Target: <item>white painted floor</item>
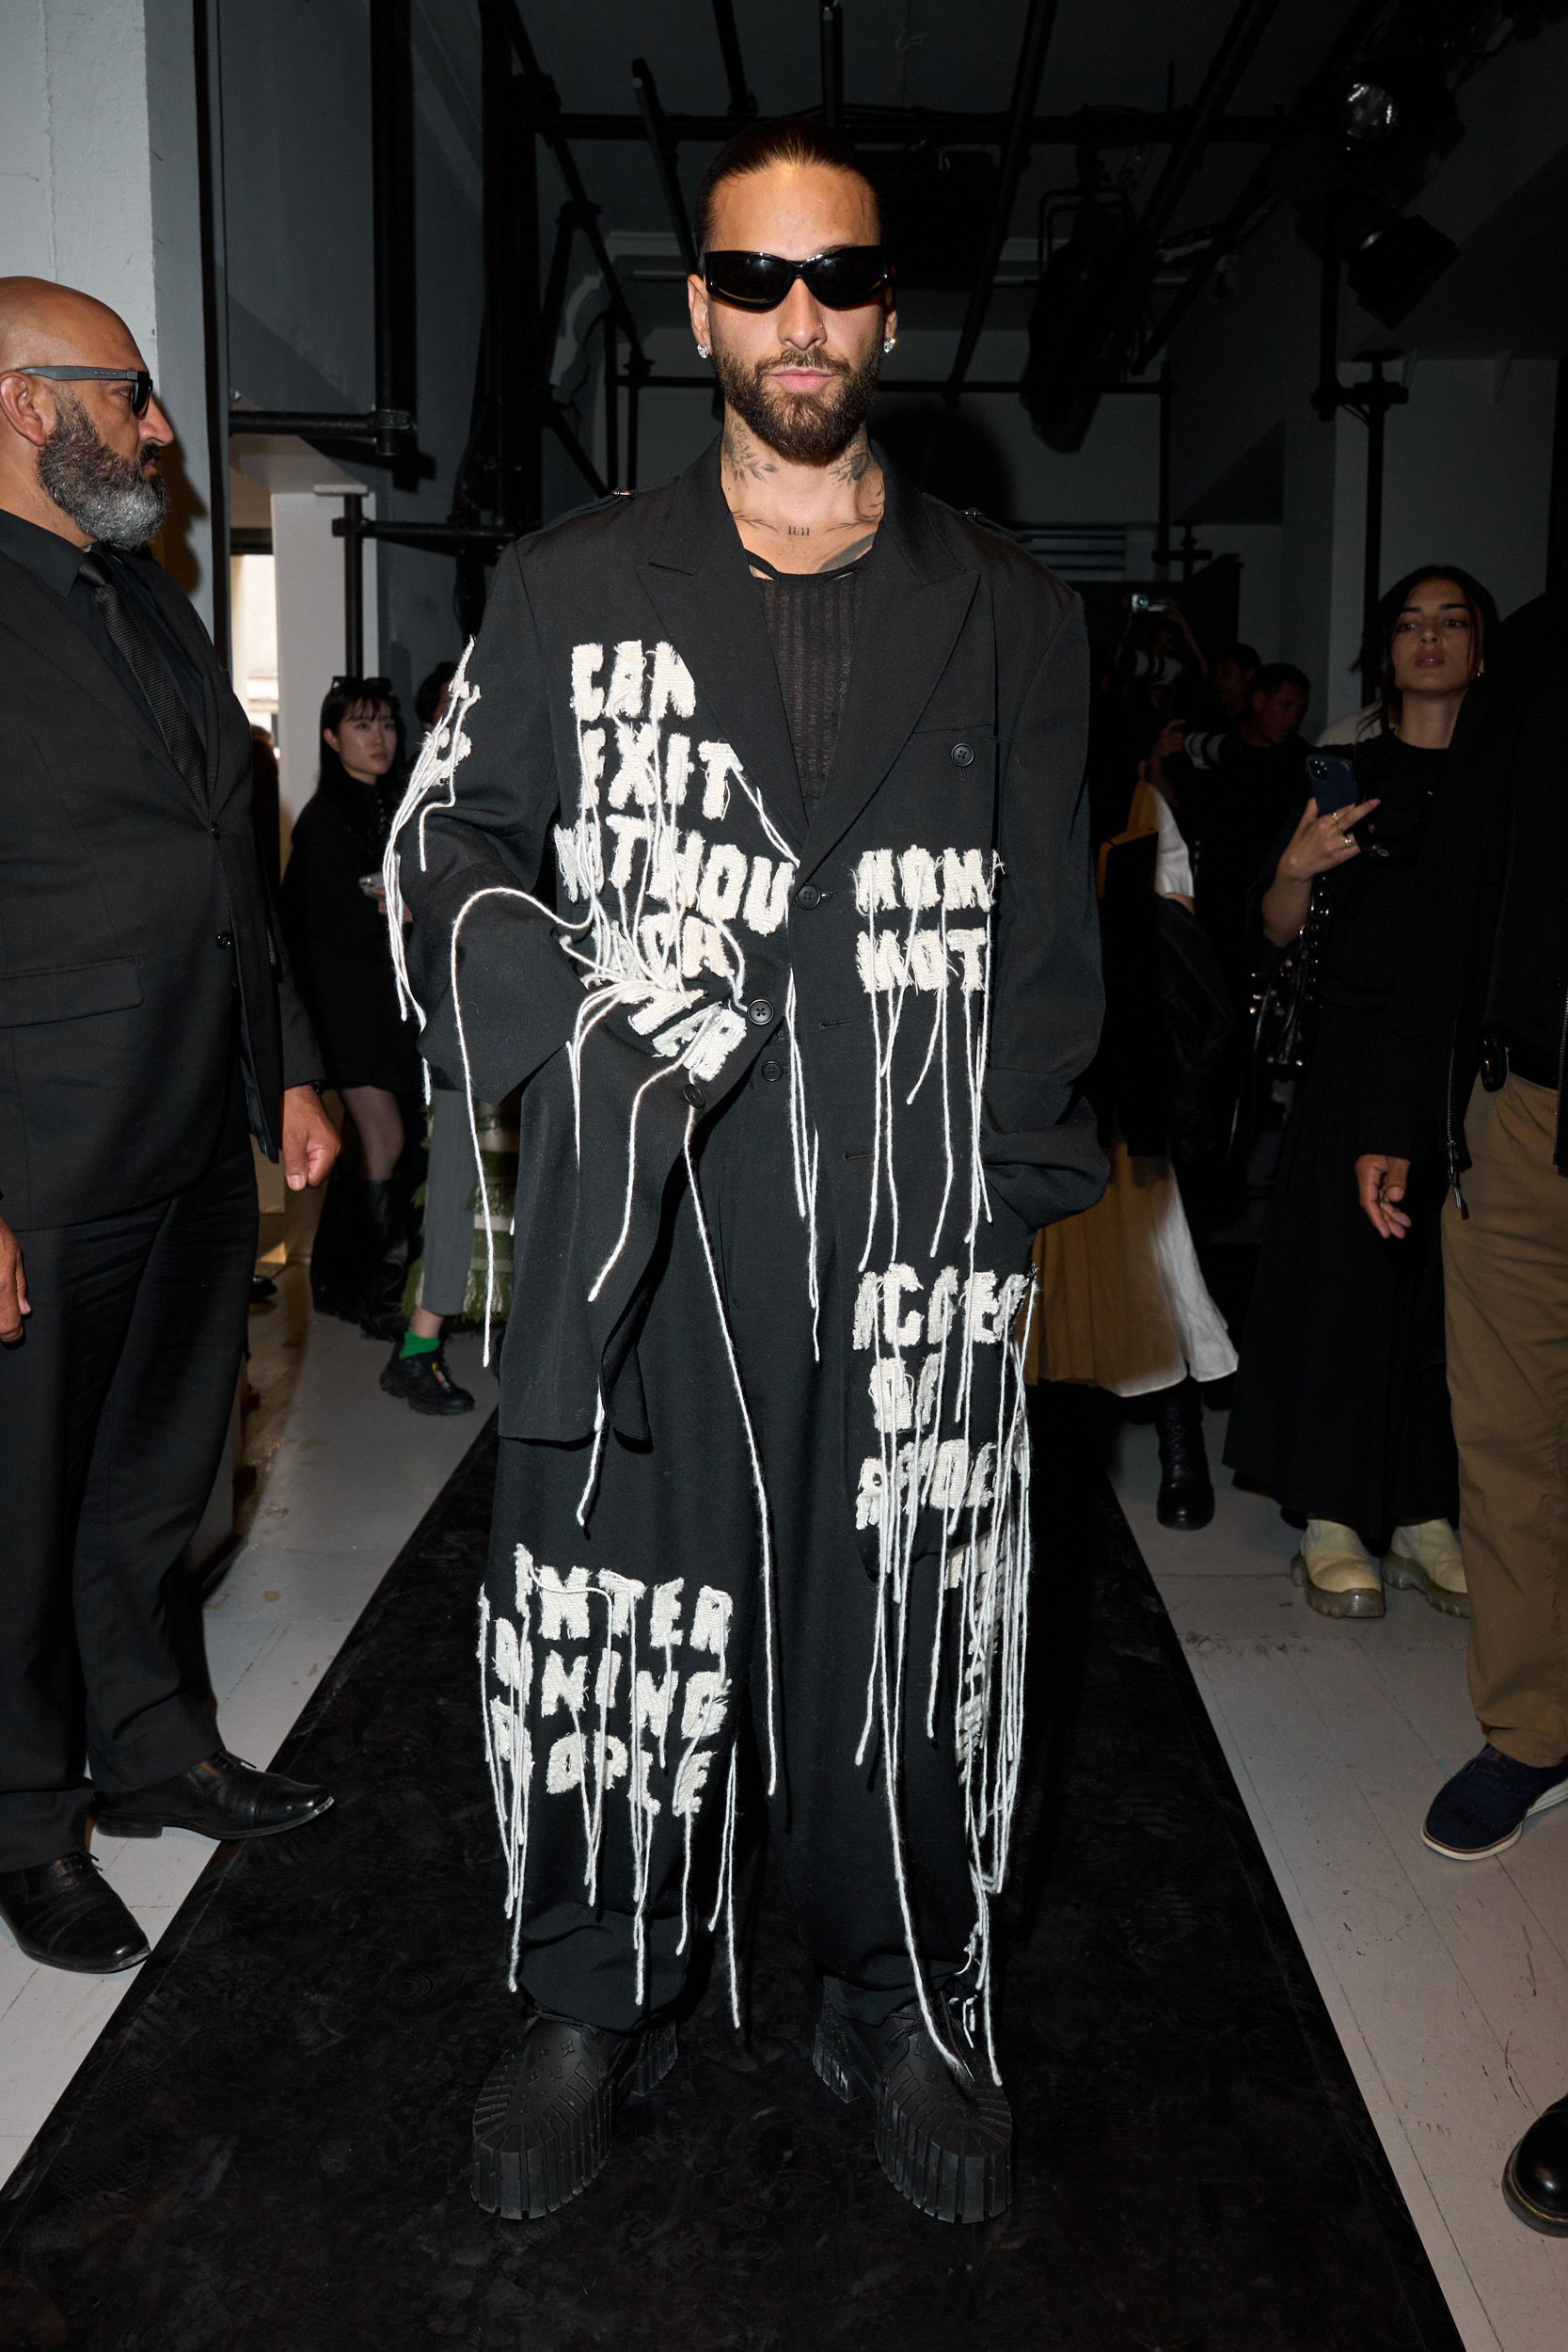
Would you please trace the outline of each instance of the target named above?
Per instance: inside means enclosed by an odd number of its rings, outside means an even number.
[[[1542,2106],[1568,2092],[1568,1808],[1544,1816],[1505,1857],[1469,1865],[1445,1862],[1421,1845],[1418,1826],[1436,1786],[1481,1744],[1465,1689],[1465,1625],[1436,1613],[1418,1595],[1390,1593],[1383,1621],[1328,1621],[1310,1611],[1287,1576],[1297,1539],[1271,1502],[1235,1491],[1220,1470],[1224,1416],[1209,1415],[1207,1437],[1219,1499],[1214,1523],[1197,1536],[1164,1531],[1153,1515],[1158,1475],[1153,1427],[1123,1424],[1116,1482],[1122,1506],[1182,1642],[1206,1706],[1468,2352],[1563,2352],[1568,2345],[1568,2241],[1544,2240],[1513,2220],[1497,2187],[1507,2153]]]
[[[443,1421],[416,1415],[376,1386],[388,1350],[363,1339],[354,1326],[310,1316],[306,1264],[278,1263],[285,1246],[276,1240],[265,1270],[278,1280],[278,1299],[251,1312],[249,1381],[258,1400],[245,1417],[245,1457],[258,1472],[244,1542],[210,1596],[205,1612],[208,1652],[223,1741],[254,1763],[269,1764],[388,1567],[486,1420],[496,1399],[496,1381],[481,1365],[479,1341],[460,1336],[448,1348],[454,1378],[476,1394],[474,1413]],[[9,2175],[136,1977],[81,1978],[29,1963],[0,1929],[0,2181]],[[155,1945],[214,1849],[206,1839],[168,1831],[155,1840],[98,1839],[96,1856]],[[290,1247],[304,1246],[305,1230],[294,1230]]]

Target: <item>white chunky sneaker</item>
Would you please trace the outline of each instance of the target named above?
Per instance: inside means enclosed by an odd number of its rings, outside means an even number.
[[[1457,1534],[1447,1518],[1434,1518],[1397,1528],[1382,1565],[1385,1582],[1399,1590],[1418,1590],[1433,1609],[1460,1617],[1469,1617],[1470,1606],[1464,1560]]]
[[[1349,1525],[1309,1517],[1300,1549],[1291,1565],[1291,1581],[1304,1590],[1308,1605],[1320,1613],[1336,1618],[1379,1618],[1386,1613],[1382,1577],[1377,1564]]]

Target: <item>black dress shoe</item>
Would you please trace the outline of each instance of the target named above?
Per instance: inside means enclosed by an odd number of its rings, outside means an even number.
[[[675,2024],[662,2019],[629,2033],[616,2033],[535,2010],[530,2019],[522,2041],[497,2062],[479,2095],[473,2117],[473,2197],[483,2210],[509,2219],[542,2218],[562,2207],[590,2185],[608,2160],[615,2110],[626,2096],[650,2092],[673,2065],[677,2054]]]
[[[1159,1392],[1154,1403],[1162,1477],[1155,1509],[1161,1525],[1181,1532],[1196,1532],[1211,1522],[1215,1505],[1203,1437],[1201,1398],[1196,1383],[1189,1376],[1175,1386]]]
[[[1540,2233],[1568,2236],[1568,2100],[1567,2096],[1548,2106],[1524,2135],[1508,2160],[1501,2185],[1505,2201],[1516,2217]]]
[[[891,2184],[924,2214],[949,2222],[976,2223],[1005,2213],[1011,2201],[1012,2121],[1008,2103],[967,2017],[971,2007],[938,1994],[932,2003],[949,2047],[961,2063],[958,2074],[945,2062],[913,2001],[873,2028],[843,2017],[825,2002],[816,2033],[814,2059],[816,2072],[834,2095],[847,2103],[861,2090],[876,2101],[875,2152]]]
[[[149,1957],[149,1945],[137,1922],[85,1851],[75,1850],[53,1862],[0,1873],[0,1913],[21,1950],[29,1958],[52,1966],[81,1973],[113,1974],[134,1967]]]
[[[404,1400],[415,1412],[435,1416],[459,1415],[473,1410],[474,1397],[452,1380],[440,1349],[412,1357],[402,1357],[400,1341],[379,1377],[379,1385],[386,1393]]]
[[[98,1795],[95,1825],[103,1834],[125,1836],[157,1836],[164,1828],[181,1828],[221,1840],[269,1836],[295,1828],[324,1813],[334,1802],[326,1791],[253,1767],[221,1750],[165,1782],[127,1794]]]

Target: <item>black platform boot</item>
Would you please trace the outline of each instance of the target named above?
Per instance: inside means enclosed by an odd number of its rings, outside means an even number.
[[[1214,1514],[1214,1494],[1207,1462],[1203,1433],[1201,1400],[1197,1385],[1190,1376],[1155,1396],[1155,1415],[1162,1475],[1156,1508],[1160,1524],[1181,1532],[1196,1532],[1210,1523]]]
[[[814,2069],[831,2091],[847,2104],[862,2091],[875,2102],[875,2146],[881,2167],[894,2187],[929,2217],[948,2222],[977,2223],[1004,2213],[1011,2201],[1012,2120],[1007,2099],[976,2036],[974,2001],[959,2002],[942,1992],[933,1995],[933,2007],[948,2047],[960,2061],[956,2073],[939,2050],[914,2001],[874,2028],[844,2017],[826,2000],[816,2036]]]
[[[540,2219],[562,2207],[590,2185],[608,2160],[615,2110],[626,2096],[650,2092],[676,2062],[676,2030],[673,2020],[658,2020],[629,2033],[616,2033],[537,2010],[529,2019],[524,2039],[497,2062],[479,2095],[473,2117],[473,2198],[483,2210],[509,2219]]]
[[[409,1240],[404,1199],[395,1179],[357,1180],[369,1238],[369,1270],[362,1296],[359,1327],[366,1337],[385,1341],[400,1339],[408,1326],[402,1303],[409,1261]]]

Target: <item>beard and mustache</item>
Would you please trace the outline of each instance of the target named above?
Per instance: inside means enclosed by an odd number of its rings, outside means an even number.
[[[144,548],[163,527],[167,506],[167,486],[155,472],[149,477],[142,470],[153,445],[143,442],[135,457],[121,457],[104,442],[82,405],[64,394],[58,397],[55,430],[39,453],[39,481],[48,495],[90,539],[127,553]]]
[[[858,368],[816,349],[748,366],[714,340],[712,356],[716,377],[724,399],[761,441],[787,462],[824,464],[838,456],[855,437],[869,410],[879,374],[880,352],[876,342]],[[834,380],[816,394],[792,393],[774,389],[770,379],[781,367],[830,371]]]

